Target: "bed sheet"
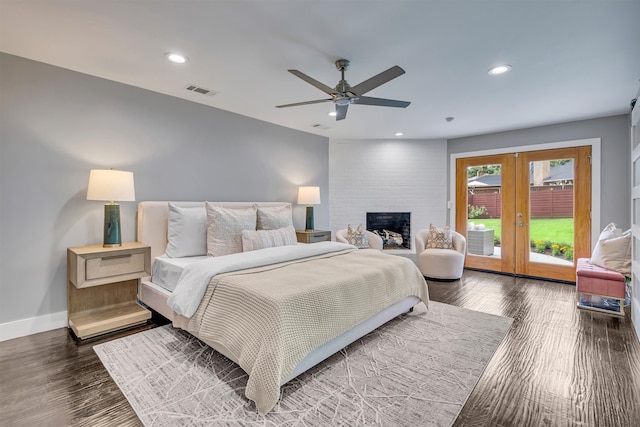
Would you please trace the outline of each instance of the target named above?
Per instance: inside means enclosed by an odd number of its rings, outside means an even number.
[[[176,258],[168,257],[165,253],[162,256],[156,257],[152,270],[152,279],[153,283],[170,292],[174,291],[183,270],[188,265],[208,258],[208,256],[199,256]]]

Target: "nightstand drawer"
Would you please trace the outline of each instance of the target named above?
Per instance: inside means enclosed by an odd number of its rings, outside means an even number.
[[[134,273],[140,273],[144,271],[145,264],[144,253],[134,253],[132,254],[116,255],[100,257],[100,258],[87,259],[86,264],[86,279],[88,280],[111,277],[119,275]]]
[[[68,281],[78,289],[141,278],[151,274],[150,247],[136,242],[131,242],[115,248],[105,248],[100,245],[68,248]]]
[[[296,233],[298,242],[303,243],[314,243],[326,241],[331,241],[331,232],[322,230],[309,230],[311,231],[303,230],[297,230]]]
[[[328,239],[328,236],[326,232],[321,232],[319,233],[312,233],[307,236],[307,239],[308,243],[314,243],[318,242],[327,241],[331,238],[329,237]]]

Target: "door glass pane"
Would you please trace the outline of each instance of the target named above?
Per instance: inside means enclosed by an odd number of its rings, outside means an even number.
[[[467,207],[468,211],[467,222],[467,250],[468,254],[500,258],[500,237],[502,225],[501,220],[501,164],[491,164],[490,165],[472,166],[467,168]]]
[[[559,159],[529,162],[530,181],[529,196],[529,230],[530,244],[529,261],[552,264],[573,265],[574,229],[574,163],[572,159]]]

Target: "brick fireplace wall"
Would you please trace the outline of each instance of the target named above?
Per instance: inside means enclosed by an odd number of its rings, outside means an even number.
[[[430,223],[441,227],[445,225],[448,213],[447,206],[447,184],[448,164],[446,140],[339,140],[331,139],[329,145],[329,204],[330,227],[334,237],[336,231],[348,226],[366,225],[366,212],[411,212],[411,240],[412,252],[415,252],[414,241],[416,231],[428,228]]]

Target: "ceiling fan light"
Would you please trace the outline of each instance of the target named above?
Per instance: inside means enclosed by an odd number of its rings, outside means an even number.
[[[511,70],[512,66],[504,64],[506,65],[501,65],[493,67],[488,70],[488,74],[491,75],[498,75],[503,74]]]
[[[186,56],[176,53],[172,53],[170,52],[165,54],[165,55],[169,61],[180,64],[184,63],[188,61],[188,59]]]

